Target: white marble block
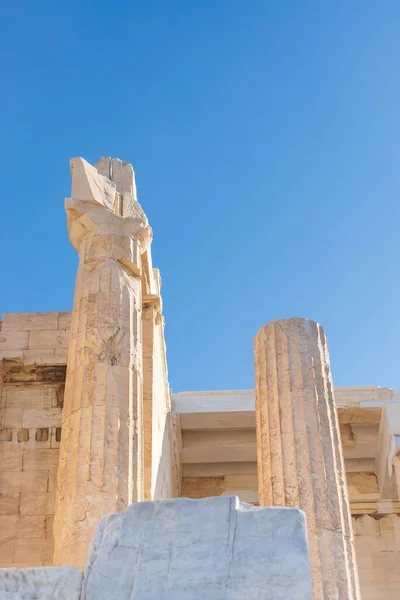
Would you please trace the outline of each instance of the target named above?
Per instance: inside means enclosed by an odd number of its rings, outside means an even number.
[[[39,568],[15,569],[0,569],[0,596],[1,600],[80,600],[82,581],[82,571],[75,567],[37,567]]]
[[[201,500],[180,499],[132,504],[124,513],[111,515],[102,520],[97,534],[91,544],[83,585],[82,600],[201,600],[311,600],[312,594],[304,512],[296,509],[282,507],[260,508],[242,503],[235,497],[215,497]]]

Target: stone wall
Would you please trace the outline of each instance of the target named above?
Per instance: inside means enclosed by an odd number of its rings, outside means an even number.
[[[355,544],[359,574],[362,596],[362,600],[398,600],[400,595],[400,516],[392,514],[378,518],[367,515],[359,517],[353,517],[353,529],[355,537]]]
[[[258,496],[257,473],[252,474],[232,474],[215,477],[182,477],[181,496],[193,499],[198,499],[213,496],[232,495],[236,495],[243,501],[258,504]]]
[[[69,321],[69,313],[21,313],[4,315],[0,333],[0,356],[2,367],[0,406],[0,568],[51,565],[53,548],[52,529],[61,427],[61,413],[63,401]]]

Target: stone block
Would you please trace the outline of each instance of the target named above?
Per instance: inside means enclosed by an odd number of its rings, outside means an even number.
[[[55,468],[49,471],[48,491],[55,494],[57,487],[58,468]],[[57,448],[56,453],[57,451],[57,456],[59,456],[59,451]]]
[[[24,356],[24,350],[20,349],[22,350],[0,350],[0,359],[4,358],[8,359],[9,358],[14,358],[12,359],[19,358],[23,358]]]
[[[29,349],[24,351],[24,355],[25,359],[33,359],[31,360],[25,360],[25,363],[31,362],[32,363],[41,363],[44,357],[49,357],[53,358],[55,354],[55,348],[44,348],[42,349],[36,348],[34,349]]]
[[[72,312],[60,312],[59,314],[58,325],[58,329],[70,329],[72,318]]]
[[[381,532],[385,530],[392,530],[398,528],[399,528],[400,522],[400,518],[398,515],[394,514],[388,514],[383,517],[379,520],[379,524]]]
[[[68,352],[68,348],[56,348],[55,351],[55,357],[57,358],[58,364],[67,364]]]
[[[20,494],[18,493],[0,493],[0,515],[17,515],[19,510]]]
[[[55,427],[61,425],[61,407],[46,407],[44,408],[26,408],[23,410],[22,427],[30,428],[45,427]]]
[[[19,350],[23,350],[28,348],[29,331],[3,331],[3,328],[0,332],[0,351]]]
[[[182,480],[182,485],[181,496],[196,499],[214,496],[220,496],[226,491],[224,477],[184,477]]]
[[[354,525],[355,523],[354,531],[355,535],[364,536],[380,536],[380,521],[368,515],[364,515],[353,520]]]
[[[22,448],[15,447],[14,443],[10,449],[5,442],[2,446],[0,450],[0,471],[22,471],[22,461],[23,453]]]
[[[250,490],[258,492],[258,478],[257,474],[237,474],[233,475],[226,475],[224,479],[225,483],[225,489],[227,490],[231,489],[244,490]]]
[[[8,408],[12,407],[23,408],[38,408],[51,407],[52,403],[52,398],[53,392],[52,388],[46,386],[40,387],[31,387],[17,386],[15,387],[9,387],[4,389],[5,395],[5,400]]]
[[[0,473],[0,493],[12,494],[19,492],[46,492],[48,484],[48,471],[42,470],[36,471],[5,471]]]
[[[114,203],[116,192],[116,184],[98,173],[97,169],[82,158],[78,157],[70,159],[70,167],[72,178],[72,186],[71,197],[93,204],[104,206],[112,211],[114,207]]]
[[[53,493],[41,493],[32,492],[28,493],[22,493],[20,501],[20,515],[48,515],[54,513],[54,509],[55,497]]]
[[[63,330],[45,330],[31,331],[29,337],[29,349],[42,349],[53,348],[57,349],[62,348],[68,348],[69,338],[70,331],[65,329]]]
[[[111,165],[112,179],[116,185],[116,188],[118,192],[125,196],[126,194],[132,197],[132,202],[136,197],[136,188],[135,184],[133,168],[131,164],[124,162],[117,158],[112,158]]]
[[[7,408],[1,410],[2,414],[0,418],[0,422],[2,427],[7,428],[20,428],[22,425],[22,414],[23,408]]]
[[[0,442],[11,442],[13,437],[13,430],[9,428],[8,429],[2,428],[0,430]]]
[[[42,449],[25,449],[23,452],[23,467],[24,471],[48,471],[46,470],[56,471],[58,466],[59,450],[57,449],[51,449],[46,448]]]
[[[16,523],[15,532],[15,537],[20,539],[31,538],[42,538],[46,537],[46,519],[45,515],[32,515],[28,516],[21,516],[17,519]]]
[[[91,545],[84,581],[82,596],[84,600],[117,600],[162,598],[166,600],[186,600],[203,597],[209,600],[236,600],[240,599],[269,600],[287,599],[296,600],[311,600],[312,595],[304,513],[296,509],[284,508],[259,508],[240,503],[237,498],[224,497],[197,501],[182,499],[132,504],[124,513],[107,517],[102,520],[98,532]]]
[[[53,529],[54,519],[54,515],[49,514],[47,515],[46,516],[45,521],[46,537],[51,538],[53,537]]]
[[[13,560],[12,559],[14,553],[15,545],[15,540],[13,539],[6,539],[2,541],[0,541],[0,562]],[[0,598],[4,598],[1,595],[0,593]],[[1,591],[1,586],[0,589]]]
[[[16,525],[18,517],[15,513],[15,515],[0,516],[0,541],[3,541],[15,538]]]
[[[41,567],[21,570],[15,569],[8,569],[3,571],[0,575],[0,597],[4,600],[35,600],[39,598],[42,600],[79,600],[81,591],[82,579],[82,574],[81,570],[75,567]]]
[[[14,561],[19,562],[24,562],[35,561],[40,565],[45,561],[49,553],[49,548],[52,548],[53,540],[43,537],[41,538],[29,538],[15,539]]]
[[[3,316],[2,331],[18,330],[21,331],[48,329],[57,329],[58,325],[58,312],[38,313],[33,312],[29,313],[5,313]]]

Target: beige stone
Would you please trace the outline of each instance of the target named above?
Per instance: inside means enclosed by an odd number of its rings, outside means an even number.
[[[100,160],[95,163],[94,166],[99,174],[103,176],[107,179],[112,179],[111,170],[111,157],[107,156],[103,156]]]
[[[61,312],[57,314],[59,315],[58,319],[58,325],[57,329],[62,330],[70,330],[72,317],[72,313],[70,312]]]
[[[43,492],[47,491],[48,483],[48,471],[4,471],[0,473],[0,493],[5,494],[12,494],[20,492],[33,492],[31,491]]]
[[[55,348],[36,348],[32,349],[24,350],[24,358],[26,363],[29,362],[40,364],[44,357],[51,357],[52,362],[54,360],[53,358],[55,355]]]
[[[122,218],[115,214],[115,185],[82,159],[73,159],[71,163],[72,177],[72,198],[66,200],[69,233],[71,242],[80,255],[80,265],[77,274],[69,344],[68,363],[63,412],[54,529],[55,544],[54,563],[60,565],[68,564],[81,567],[85,565],[88,543],[96,531],[100,518],[108,513],[122,511],[129,503],[143,498],[142,385],[141,310],[141,254],[146,250],[151,238],[151,231],[144,216]]]
[[[14,359],[19,358],[23,359],[24,355],[24,350],[19,350],[13,349],[15,350],[0,350],[0,360],[3,359]]]
[[[3,541],[15,538],[16,527],[18,515],[13,515],[0,516],[0,541]]]
[[[46,515],[30,515],[28,516],[20,516],[17,520],[15,530],[15,537],[20,539],[27,538],[44,538],[46,533]]]
[[[256,434],[255,430],[246,429],[242,430],[218,430],[196,431],[184,431],[182,437],[182,459],[184,463],[205,463],[234,461],[239,462],[252,462],[256,460]]]
[[[19,510],[20,494],[18,493],[0,493],[0,516],[9,515],[17,515]]]
[[[334,400],[326,338],[320,325],[306,319],[293,318],[270,323],[261,328],[255,337],[256,411],[258,466],[260,505],[283,505],[302,508],[306,512],[314,598],[329,600],[340,598],[355,600],[360,598],[343,459],[340,441],[339,426]]]
[[[0,330],[0,352],[4,351],[15,350],[22,350],[28,348],[29,331],[8,331]],[[13,356],[13,354],[10,355]]]
[[[366,515],[359,518],[353,520],[354,524],[353,528],[356,535],[361,536],[371,536],[380,537],[380,522],[368,515]]]
[[[48,563],[48,558],[51,553],[53,544],[51,539],[43,537],[41,538],[19,538],[15,540],[14,558],[15,562],[33,562],[37,565]]]
[[[25,408],[23,411],[22,426],[27,428],[46,427],[55,427],[61,425],[62,416],[61,415],[61,407],[44,408]]]
[[[253,474],[237,474],[225,475],[224,481],[226,490],[250,490],[258,492],[258,486],[257,473]]]
[[[136,189],[134,176],[134,172],[131,164],[124,162],[117,158],[113,158],[111,161],[111,167],[112,179],[116,186],[117,191],[123,195],[127,194],[136,200]]]
[[[17,386],[13,387],[4,388],[7,407],[8,408],[14,407],[19,409],[22,408],[38,408],[51,407],[52,403],[52,398],[53,392],[52,388],[46,387],[28,387]]]
[[[53,537],[54,514],[47,514],[45,518],[45,533],[46,537],[50,538],[54,538]]]
[[[8,444],[0,444],[0,471],[22,471],[22,465],[23,451],[20,447],[13,445],[9,449]]]
[[[142,320],[142,331],[143,379],[143,434],[144,456],[144,500],[151,500],[152,482],[152,470],[153,416],[153,393],[154,353],[154,343],[155,309],[153,304],[147,305],[143,303]]]
[[[202,498],[222,495],[225,490],[225,486],[224,477],[184,477],[182,480],[181,496],[194,499],[198,499]]]
[[[2,410],[1,421],[1,426],[5,428],[18,428],[22,427],[22,420],[23,408],[8,408],[8,407]]]
[[[106,207],[113,211],[116,192],[116,187],[114,183],[99,173],[96,168],[80,157],[69,160],[72,178],[72,197],[78,199],[86,201],[90,203]]]
[[[19,511],[21,515],[49,515],[54,514],[55,493],[42,493],[35,491],[36,492],[24,493],[21,494]]]
[[[350,501],[357,500],[380,500],[380,493],[377,478],[375,473],[347,473],[346,475],[348,492]]]
[[[8,561],[13,557],[15,548],[15,540],[13,539],[6,539],[2,541],[0,541],[0,563],[3,562]]]
[[[47,330],[31,331],[29,334],[29,340],[28,349],[45,349],[49,348],[64,349],[68,349],[70,331],[66,329],[62,330]]]
[[[239,475],[252,475],[257,477],[257,462],[231,462],[225,463],[205,463],[183,464],[183,477],[216,476]]]
[[[23,454],[23,471],[56,471],[58,467],[58,463],[59,453],[58,449],[38,448],[34,448],[30,449],[24,449]]]
[[[41,313],[30,312],[26,313],[7,313],[3,314],[2,331],[16,331],[57,329],[58,323],[59,313],[55,312]]]

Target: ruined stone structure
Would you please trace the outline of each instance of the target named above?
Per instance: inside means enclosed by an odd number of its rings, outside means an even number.
[[[277,321],[261,327],[255,338],[255,391],[171,393],[168,382],[159,274],[151,263],[151,228],[137,200],[133,170],[131,165],[105,157],[93,167],[81,158],[71,160],[72,194],[66,202],[70,240],[80,257],[72,313],[10,313],[3,316],[0,331],[0,568],[56,565],[82,567],[87,563],[89,545],[103,517],[111,513],[122,513],[131,503],[186,497],[196,499],[218,496],[238,496],[241,501],[257,505],[302,508],[306,515],[314,599],[394,600],[400,598],[400,575],[397,568],[400,557],[400,393],[383,387],[333,388],[326,339],[321,326],[304,318]]]

